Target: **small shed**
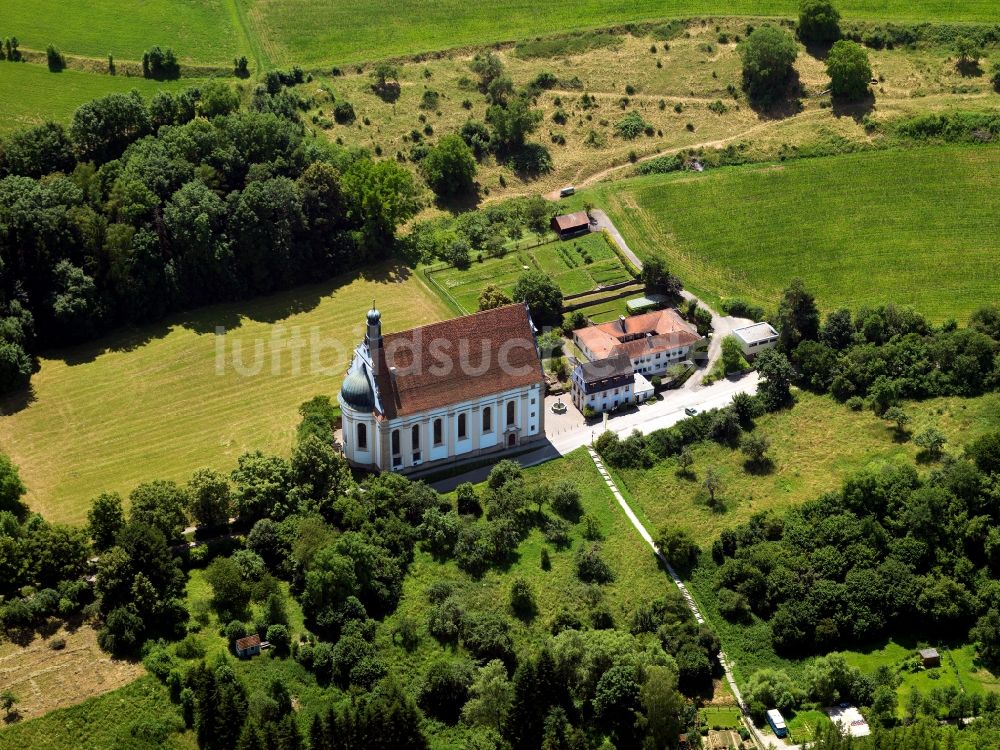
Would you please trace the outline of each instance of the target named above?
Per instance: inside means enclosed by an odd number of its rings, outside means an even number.
[[[557,216],[552,219],[551,225],[562,240],[582,233],[588,232],[590,227],[590,220],[586,211],[579,211],[574,213]]]
[[[249,636],[236,640],[235,645],[235,649],[238,656],[242,658],[247,658],[259,654],[261,650],[261,640],[258,634],[254,634]]]
[[[939,652],[934,648],[926,648],[919,650],[919,654],[923,667],[927,668],[938,667],[941,665]]]

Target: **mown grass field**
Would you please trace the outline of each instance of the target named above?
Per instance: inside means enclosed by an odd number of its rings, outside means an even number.
[[[65,70],[57,74],[49,72],[44,65],[0,63],[0,100],[5,104],[0,110],[0,135],[16,129],[39,124],[48,120],[68,123],[76,109],[88,101],[113,93],[126,93],[134,89],[148,98],[161,89],[176,90],[199,83],[195,78],[179,81],[159,82],[136,77],[112,76],[75,70]]]
[[[140,59],[142,52],[155,44],[173,47],[184,62],[228,64],[236,54],[253,52],[266,65],[346,63],[504,41],[656,19],[696,16],[796,16],[797,0],[669,0],[665,3],[654,0],[582,0],[559,0],[546,4],[509,0],[486,6],[451,0],[430,3],[410,0],[401,4],[375,0],[151,0],[130,6],[126,14],[112,0],[92,0],[85,4],[67,5],[51,0],[9,0],[4,5],[4,33],[16,35],[25,47],[44,49],[50,42],[69,53],[100,58],[110,52],[119,58]],[[991,0],[914,0],[844,0],[837,5],[845,17],[885,21],[944,21],[995,22],[997,10]]]
[[[691,477],[679,476],[676,460],[668,459],[647,470],[619,470],[615,472],[653,530],[668,522],[686,529],[706,549],[722,530],[736,526],[760,511],[786,509],[839,487],[846,477],[875,461],[914,461],[918,451],[911,441],[898,442],[892,426],[867,411],[855,412],[828,397],[799,392],[797,403],[792,409],[758,418],[756,430],[770,439],[773,470],[764,476],[747,472],[743,453],[708,441],[693,448],[694,462]],[[948,436],[947,451],[959,454],[963,445],[1000,422],[1000,394],[990,394],[973,399],[941,398],[905,405],[904,409],[913,419],[908,429],[914,435],[933,423]],[[725,512],[713,512],[703,500],[701,480],[710,466],[718,472]]]
[[[950,318],[965,320],[974,309],[1000,296],[1000,270],[995,263],[1000,247],[1000,192],[996,188],[1000,164],[1000,149],[993,147],[938,147],[865,153],[776,164],[713,170],[703,173],[647,177],[597,188],[588,197],[606,208],[632,248],[641,255],[661,254],[688,287],[710,297],[742,297],[773,307],[789,280],[800,276],[823,310],[891,302],[912,306],[937,322]]]
[[[522,274],[529,270],[543,272],[558,284],[564,295],[581,293],[614,283],[632,280],[603,233],[591,233],[566,241],[555,240],[532,248],[511,252],[501,258],[486,258],[474,260],[468,269],[459,269],[454,267],[428,268],[425,272],[430,283],[466,313],[477,312],[479,296],[485,287],[492,284],[500,287],[509,295]]]
[[[19,699],[17,710],[22,720],[29,720],[53,710],[77,704],[93,696],[108,692],[131,682],[146,673],[141,664],[128,661],[113,659],[99,648],[95,629],[87,624],[71,628],[62,627],[52,633],[36,637],[28,645],[20,646],[8,640],[0,644],[0,689],[11,689]],[[55,649],[51,646],[61,640],[64,647]],[[0,746],[4,734],[0,730]]]
[[[155,45],[173,48],[182,62],[229,64],[240,51],[238,27],[236,23],[234,0],[145,0],[125,6],[113,0],[89,0],[84,3],[63,3],[56,0],[5,0],[3,7],[3,36],[17,36],[22,47],[43,50],[52,43],[65,53],[104,59],[110,53],[117,59],[140,60],[144,51]]]
[[[290,449],[300,403],[320,393],[335,397],[354,346],[363,338],[364,314],[374,298],[382,312],[385,331],[400,330],[451,316],[439,299],[406,269],[380,268],[252,301],[201,308],[151,327],[119,334],[81,347],[42,354],[40,371],[32,377],[33,399],[26,405],[16,397],[1,404],[0,443],[18,466],[29,489],[28,504],[52,521],[82,523],[92,498],[105,489],[128,493],[137,483],[158,478],[184,480],[200,465],[230,471],[241,453],[251,448],[284,453]],[[216,336],[217,325],[227,328],[225,336]]]

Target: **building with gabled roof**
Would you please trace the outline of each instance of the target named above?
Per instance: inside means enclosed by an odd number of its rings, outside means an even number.
[[[380,314],[374,307],[367,315],[367,335],[356,349],[338,398],[342,413],[344,454],[353,466],[375,470],[411,471],[415,468],[493,452],[506,451],[544,437],[544,377],[533,324],[526,306],[519,303],[383,336]]]
[[[551,225],[554,231],[563,239],[590,231],[590,219],[586,211],[578,211],[573,213],[554,217],[551,221]]]
[[[257,633],[235,640],[235,649],[238,656],[244,658],[260,654],[262,642]]]
[[[571,386],[572,401],[581,412],[588,407],[596,413],[603,413],[633,402],[634,370],[627,354],[623,351],[619,351],[605,359],[579,363],[573,371]]]
[[[687,358],[694,344],[702,340],[695,327],[686,321],[674,309],[665,309],[628,317],[622,316],[616,320],[574,331],[574,342],[586,358],[591,361],[604,360],[620,352],[627,354],[634,371],[648,377],[662,375],[670,365],[678,363]]]

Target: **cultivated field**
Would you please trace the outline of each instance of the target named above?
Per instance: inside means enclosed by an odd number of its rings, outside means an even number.
[[[161,89],[175,91],[198,83],[197,79],[187,79],[180,81],[159,82],[138,77],[112,76],[75,70],[65,70],[57,74],[51,73],[44,65],[0,63],[0,101],[5,102],[0,112],[0,135],[16,129],[36,125],[49,120],[68,123],[76,109],[88,101],[113,93],[124,93],[135,89],[148,98]]]
[[[868,412],[854,412],[828,397],[799,392],[797,403],[792,409],[758,418],[756,430],[770,439],[773,472],[763,475],[751,474],[744,468],[744,454],[710,441],[694,446],[693,477],[678,476],[676,460],[666,460],[647,470],[616,470],[634,503],[633,508],[648,520],[650,529],[669,522],[686,529],[700,543],[707,546],[724,530],[745,522],[754,514],[767,510],[780,511],[840,487],[844,479],[874,461],[913,461],[919,449],[911,442],[897,442],[892,426]],[[948,452],[961,453],[961,446],[1000,422],[1000,395],[992,394],[970,399],[942,398],[905,404],[904,409],[913,419],[908,429],[914,434],[933,424],[949,437]],[[714,468],[720,477],[725,513],[713,512],[701,498],[701,482],[707,469]]]
[[[182,60],[201,63],[228,64],[237,53],[252,54],[265,65],[345,63],[537,36],[660,18],[723,15],[737,16],[766,15],[791,17],[797,14],[798,0],[631,0],[558,0],[544,4],[522,0],[506,0],[486,6],[457,0],[388,2],[384,0],[152,0],[129,6],[127,14],[113,0],[92,0],[84,4],[61,4],[53,0],[7,0],[4,4],[4,33],[18,36],[24,46],[43,50],[50,42],[73,54],[101,57],[110,52],[121,58],[138,59],[144,50],[155,44],[174,47]],[[992,0],[878,0],[842,0],[837,4],[845,17],[889,21],[996,21],[996,7]]]
[[[596,189],[587,198],[605,207],[634,250],[641,255],[661,254],[688,287],[709,297],[744,297],[772,307],[791,278],[801,277],[823,310],[891,302],[912,306],[938,322],[952,317],[963,321],[974,309],[1000,296],[1000,272],[995,261],[1000,250],[1000,192],[996,188],[1000,149],[993,147],[944,147],[867,153],[775,164],[642,178]]]
[[[20,700],[16,707],[22,720],[28,720],[57,709],[77,704],[93,696],[111,691],[131,682],[146,672],[141,664],[113,659],[98,647],[95,630],[87,624],[70,631],[62,628],[44,638],[36,637],[29,645],[22,647],[10,642],[0,643],[0,691],[10,688]],[[53,648],[60,640],[65,644],[61,649]]]
[[[376,299],[387,332],[450,317],[441,301],[407,270],[382,267],[354,276],[245,302],[203,308],[151,327],[124,333],[85,346],[42,355],[40,371],[32,377],[33,399],[28,405],[9,399],[0,418],[0,445],[19,466],[29,490],[28,504],[52,521],[82,523],[93,496],[106,489],[126,493],[139,482],[160,478],[184,480],[200,465],[230,471],[240,453],[252,448],[285,453],[291,446],[299,404],[317,394],[335,396],[353,348],[363,336],[364,313]],[[252,375],[239,373],[253,371],[256,357],[260,372]],[[227,328],[225,336],[216,336],[216,326]]]
[[[510,252],[502,258],[485,258],[481,261],[473,261],[471,266],[464,270],[449,266],[429,268],[425,272],[431,284],[466,313],[477,312],[480,293],[488,285],[499,285],[509,296],[520,276],[529,270],[542,271],[558,284],[564,295],[581,293],[612,284],[632,279],[602,233],[592,233],[570,240],[549,242],[532,248]]]

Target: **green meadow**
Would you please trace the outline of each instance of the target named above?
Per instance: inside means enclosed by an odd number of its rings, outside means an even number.
[[[125,4],[111,0],[89,0],[79,3],[64,3],[57,0],[4,0],[1,35],[17,37],[24,48],[43,50],[51,43],[68,54],[103,59],[110,53],[117,59],[139,60],[145,50],[155,45],[173,48],[182,63],[207,63],[228,64],[241,50],[233,0],[147,0]]]
[[[486,5],[453,0],[389,2],[385,0],[150,0],[123,6],[110,0],[91,0],[87,3],[65,4],[50,0],[5,0],[2,34],[17,36],[25,48],[44,50],[50,43],[71,54],[103,59],[109,52],[123,59],[139,60],[144,50],[156,44],[173,47],[183,62],[227,65],[237,54],[248,54],[262,66],[311,65],[355,62],[581,30],[595,27],[690,16],[796,16],[798,0],[559,0],[542,4],[525,0],[506,0]],[[844,17],[883,21],[996,22],[997,14],[993,0],[843,0],[837,4]]]
[[[113,93],[124,93],[135,89],[148,98],[160,89],[175,90],[197,84],[197,80],[187,79],[176,81],[160,82],[137,77],[113,76],[76,70],[65,70],[59,73],[51,73],[44,65],[0,63],[0,100],[5,104],[0,110],[0,134],[49,121],[68,123],[76,109],[88,101]]]
[[[962,320],[984,303],[1000,298],[1000,190],[996,190],[1000,166],[1000,149],[992,146],[972,147],[949,146],[863,153],[774,164],[715,169],[699,174],[656,175],[600,186],[585,195],[606,208],[632,248],[641,255],[662,255],[687,287],[712,299],[740,296],[773,308],[788,281],[800,276],[823,310],[893,302],[912,306],[938,323],[952,317]]]

